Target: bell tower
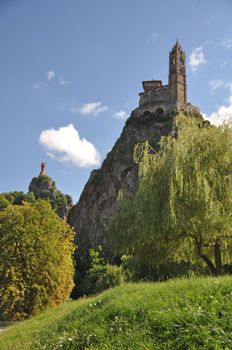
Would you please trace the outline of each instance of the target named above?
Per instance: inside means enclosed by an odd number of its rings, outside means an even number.
[[[174,103],[179,107],[187,103],[187,92],[186,77],[185,58],[185,54],[182,48],[177,40],[169,55],[169,86],[170,102]]]

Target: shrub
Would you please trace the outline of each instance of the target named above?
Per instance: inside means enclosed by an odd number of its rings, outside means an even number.
[[[180,263],[172,262],[168,262],[161,264],[152,265],[152,264],[145,263],[135,256],[129,255],[123,255],[121,258],[122,263],[121,264],[122,271],[127,282],[150,281],[164,281],[170,278],[188,277],[189,276],[207,275],[208,271],[202,264],[192,264],[189,262],[178,262]]]
[[[99,245],[98,250],[90,249],[89,255],[90,259],[90,265],[83,280],[80,282],[79,287],[77,284],[77,289],[79,289],[78,294],[81,295],[91,295],[96,294],[102,291],[107,289],[121,284],[124,280],[124,276],[121,267],[120,267],[106,263],[105,258],[101,257],[102,249]]]

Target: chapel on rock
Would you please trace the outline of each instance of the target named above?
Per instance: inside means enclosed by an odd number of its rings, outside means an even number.
[[[187,102],[186,69],[185,53],[177,40],[169,55],[169,74],[168,85],[162,85],[162,80],[155,80],[143,81],[143,86],[144,90],[140,95],[139,107],[135,108],[127,120],[120,136],[104,160],[100,169],[96,169],[91,172],[89,179],[84,188],[78,203],[72,207],[68,219],[68,223],[75,228],[76,233],[75,240],[78,246],[78,251],[84,254],[91,248],[97,249],[100,244],[104,250],[110,257],[112,254],[109,241],[108,230],[108,225],[110,217],[117,211],[118,203],[121,193],[134,194],[138,187],[138,166],[134,161],[134,151],[135,145],[143,143],[147,141],[154,149],[158,150],[161,137],[171,135],[175,135],[175,116],[177,112],[182,111],[187,115],[203,119],[198,108],[193,106]]]
[[[185,53],[177,39],[175,44],[169,54],[169,72],[168,83],[167,85],[163,85],[161,80],[147,80],[142,82],[143,87],[144,91],[139,94],[140,98],[139,105],[139,111],[148,111],[152,113],[157,111],[170,112],[174,110],[183,111],[190,113],[192,112],[199,113],[199,109],[187,102],[187,95],[186,72],[186,60]]]

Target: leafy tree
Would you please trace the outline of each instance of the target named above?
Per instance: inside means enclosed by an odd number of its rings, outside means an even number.
[[[104,290],[122,283],[124,278],[122,270],[119,266],[109,264],[103,256],[102,247],[99,245],[97,250],[91,249],[89,251],[89,265],[84,277],[83,278],[76,287],[78,296],[97,294]]]
[[[23,205],[11,205],[7,207],[0,212],[0,318],[8,320],[13,319],[20,319],[37,313],[46,307],[56,305],[66,300],[69,296],[73,286],[73,262],[72,257],[73,249],[73,230],[58,217],[52,209],[49,203],[43,200],[39,200],[34,203],[23,203]]]
[[[159,263],[166,261],[200,261],[205,262],[213,275],[221,275],[223,263],[230,262],[232,249],[232,127],[224,125],[217,128],[202,124],[195,118],[180,116],[176,120],[178,138],[166,137],[161,140],[161,150],[156,154],[147,143],[136,148],[135,157],[139,164],[140,185],[138,191],[134,197],[122,196],[117,214],[112,220],[110,226],[112,241],[116,251],[137,255],[150,262]]]

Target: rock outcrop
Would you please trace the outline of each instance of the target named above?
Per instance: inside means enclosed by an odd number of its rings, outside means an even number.
[[[68,222],[74,227],[77,234],[75,238],[81,253],[87,252],[90,247],[96,248],[100,244],[108,251],[107,223],[111,215],[115,212],[117,205],[117,198],[121,190],[132,193],[136,190],[138,182],[138,176],[137,167],[134,163],[133,158],[134,146],[138,143],[148,141],[153,148],[159,150],[159,141],[161,137],[170,134],[173,130],[174,112],[166,114],[160,111],[153,113],[145,112],[141,115],[139,108],[133,111],[126,123],[121,135],[115,144],[112,150],[107,156],[102,165],[101,169],[92,171],[79,200],[78,204],[72,207],[69,215]],[[195,117],[202,117],[193,109],[189,111],[190,106],[184,113],[195,113]]]
[[[40,174],[39,176],[33,178],[30,183],[29,188],[29,192],[34,193],[36,199],[40,198],[49,200],[53,208],[56,212],[62,219],[66,221],[67,217],[72,205],[72,198],[68,195],[66,195],[62,193],[58,190],[56,186],[55,181],[52,180],[52,178],[44,174]]]

